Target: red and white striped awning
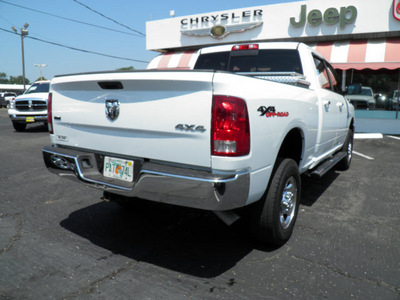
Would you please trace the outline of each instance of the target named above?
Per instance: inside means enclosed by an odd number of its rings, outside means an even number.
[[[332,42],[321,42],[315,45],[309,45],[314,49],[332,63],[333,67],[341,70],[356,69],[356,70],[369,69],[375,70],[382,69],[389,69],[391,70],[400,68],[400,38],[389,38],[387,39],[355,40]]]
[[[175,52],[173,51],[162,54],[156,57],[151,61],[147,67],[147,69],[160,69],[158,70],[175,69],[186,70],[193,69],[195,63],[197,59],[196,50],[191,50],[183,52]]]
[[[355,70],[370,69],[374,70],[383,69],[389,69],[391,70],[400,68],[400,38],[389,38],[387,39],[353,40],[333,42],[321,42],[310,46],[332,63],[333,67],[342,70],[357,69]],[[178,52],[171,51],[160,55],[152,60],[147,67],[147,69],[179,69],[184,70],[193,69],[199,53],[195,50],[188,50],[190,51]]]

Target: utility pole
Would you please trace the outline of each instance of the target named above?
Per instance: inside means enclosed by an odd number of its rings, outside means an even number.
[[[30,24],[26,23],[22,26],[25,27],[20,29],[20,33],[18,33],[17,29],[13,26],[11,27],[13,31],[17,34],[21,36],[21,41],[22,59],[22,73],[24,90],[26,90],[25,75],[25,70],[24,51],[24,44],[23,40],[24,36],[28,35],[28,31],[27,29],[29,25]]]
[[[34,66],[41,68],[40,69],[40,80],[43,80],[42,69],[43,67],[47,67],[47,64],[35,64]]]

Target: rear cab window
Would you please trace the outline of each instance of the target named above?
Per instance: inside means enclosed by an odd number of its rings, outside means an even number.
[[[235,72],[295,72],[303,75],[303,72],[300,57],[298,51],[293,49],[256,49],[258,50],[234,51],[230,51],[204,54],[200,55],[195,65],[194,69],[213,70],[219,70]]]

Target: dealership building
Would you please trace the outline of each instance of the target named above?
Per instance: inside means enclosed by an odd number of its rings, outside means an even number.
[[[370,96],[369,102],[353,101],[356,108],[357,132],[376,132],[394,134],[400,134],[399,92],[400,88],[400,0],[341,0],[331,1],[310,0],[289,3],[261,6],[175,17],[171,11],[171,18],[162,20],[148,22],[146,26],[147,37],[146,44],[148,50],[160,51],[164,53],[152,61],[149,67],[161,69],[170,68],[189,69],[193,66],[195,49],[215,45],[256,42],[290,41],[303,42],[313,48],[331,62],[342,80],[343,88],[352,83],[361,83],[366,97]]]

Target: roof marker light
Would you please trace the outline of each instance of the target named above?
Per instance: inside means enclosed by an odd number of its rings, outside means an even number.
[[[257,44],[245,44],[243,45],[236,45],[232,47],[232,51],[243,50],[257,50],[259,49],[259,45]]]

